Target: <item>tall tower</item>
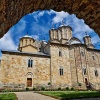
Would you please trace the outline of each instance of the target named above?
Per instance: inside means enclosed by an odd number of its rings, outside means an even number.
[[[61,43],[64,44],[69,40],[72,38],[72,28],[69,26],[61,25],[63,26],[59,27],[59,30],[61,30]]]
[[[56,40],[60,42],[58,43],[65,44],[69,41],[67,40],[70,40],[72,37],[72,28],[69,26],[67,26],[62,23],[62,25],[57,28],[59,29],[54,29],[54,28],[49,31],[50,40],[52,41]]]
[[[58,40],[58,33],[56,29],[51,29],[49,32],[50,40]]]
[[[91,41],[91,37],[90,36],[86,34],[86,36],[82,39],[84,40],[84,44],[89,48],[94,48],[94,47]]]

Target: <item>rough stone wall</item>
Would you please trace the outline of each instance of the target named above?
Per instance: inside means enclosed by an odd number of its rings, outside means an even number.
[[[81,46],[72,46],[70,49],[70,57],[71,65],[70,63],[71,69],[71,73],[72,85],[76,87],[76,88],[85,89],[86,87],[85,82],[85,78],[87,79],[88,83],[89,84],[93,87],[92,88],[96,89],[100,89],[100,53],[95,51],[89,50],[88,51],[85,47]],[[83,70],[83,68],[86,68],[86,75],[84,75]],[[95,76],[95,70],[99,71],[98,72],[98,76]],[[76,83],[80,83],[82,84],[81,88],[80,86],[77,87],[78,84]],[[94,61],[92,56],[94,56],[95,60]],[[83,56],[82,54],[83,51]]]
[[[99,35],[100,37],[100,24],[99,26],[100,22],[100,1],[98,0],[26,0],[28,1],[22,0],[0,0],[0,15],[1,13],[0,18],[0,37],[2,37],[8,30],[12,25],[16,24],[20,19],[21,18],[25,15],[29,13],[31,13],[37,10],[43,10],[52,9],[56,11],[62,11],[62,10],[70,13],[71,14],[75,13],[77,17],[85,20],[86,25],[87,24],[96,31]]]
[[[89,51],[87,53],[87,63],[88,69],[89,81],[93,86],[93,87],[98,89],[99,88],[100,90],[100,53],[99,52]],[[95,76],[95,72],[93,71],[97,70],[98,72],[98,76]],[[92,56],[96,57],[95,58],[95,59],[94,61]]]
[[[32,86],[35,85],[48,85],[48,84],[50,81],[50,58],[38,57],[29,56],[15,55],[7,54],[3,54],[2,57],[1,65],[0,70],[0,85],[1,83],[10,84],[25,84],[25,87],[23,88],[27,87],[27,78],[32,78]],[[33,66],[32,68],[28,68],[28,59],[30,59],[30,57],[33,61]],[[31,76],[28,76],[28,72],[30,72],[34,75]]]
[[[59,87],[64,87],[64,88],[68,86],[69,87],[71,87],[71,71],[70,66],[69,55],[69,51],[67,47],[64,47],[60,45],[56,45],[52,44],[50,47],[51,61],[51,73],[52,85]],[[61,66],[63,69],[63,74],[61,77],[60,74],[59,70]],[[62,53],[62,56],[59,56],[59,49]]]

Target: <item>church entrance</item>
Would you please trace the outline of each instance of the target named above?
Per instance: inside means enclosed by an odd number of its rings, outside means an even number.
[[[27,87],[32,87],[32,78],[27,78]]]

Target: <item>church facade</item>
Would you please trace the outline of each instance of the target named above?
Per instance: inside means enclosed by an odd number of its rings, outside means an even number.
[[[34,39],[30,36],[26,35],[21,38],[20,37],[20,42],[18,47],[18,51],[12,51],[2,50],[2,58],[0,64],[0,88],[24,88],[28,87],[31,88],[35,87],[44,86],[48,88],[57,88],[59,87],[64,88],[68,87],[70,88],[72,87],[78,89],[100,89],[100,50],[96,50],[93,45],[91,41],[91,36],[87,35],[83,38],[84,40],[84,44],[82,43],[81,42],[78,38],[72,37],[72,28],[69,26],[62,25],[56,29],[51,29],[49,32],[50,39],[47,43],[45,40],[41,41],[36,40]]]

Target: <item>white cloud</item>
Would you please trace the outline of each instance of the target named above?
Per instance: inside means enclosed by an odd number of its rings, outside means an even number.
[[[39,36],[37,35],[32,35],[32,37],[36,40],[40,39],[39,38]]]
[[[39,11],[38,17],[43,16],[45,12],[46,11],[41,11],[40,13]]]
[[[62,11],[60,12],[55,12],[56,15],[52,20],[54,24],[61,22],[63,22],[61,21],[69,15],[67,12]]]
[[[7,49],[12,50],[16,50],[17,48],[17,47],[14,43],[14,42],[11,37],[11,31],[8,31],[0,40],[0,49],[2,50]]]
[[[15,29],[17,30],[17,34],[18,34],[25,30],[26,26],[26,23],[28,23],[24,20],[22,19],[18,22],[19,23],[15,25]]]

